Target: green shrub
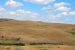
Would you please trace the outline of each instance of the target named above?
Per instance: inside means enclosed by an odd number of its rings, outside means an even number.
[[[75,35],[75,32],[69,32],[74,35]]]
[[[20,46],[24,46],[26,44],[20,43],[0,43],[0,45],[7,46],[13,46],[11,45]]]

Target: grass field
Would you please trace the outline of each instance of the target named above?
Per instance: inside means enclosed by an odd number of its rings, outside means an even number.
[[[67,24],[57,23],[51,23],[39,22],[29,21],[25,21],[11,20],[7,19],[7,20],[2,19],[4,20],[0,20],[0,50],[75,50],[75,25],[71,24]]]
[[[75,50],[75,46],[71,46],[63,45],[34,45],[36,46],[32,45],[29,45],[25,46],[0,46],[0,50]]]

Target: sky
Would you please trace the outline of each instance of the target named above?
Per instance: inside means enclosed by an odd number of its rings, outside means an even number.
[[[41,21],[46,22],[58,23],[62,23],[75,24],[75,0],[0,0],[0,18],[7,18],[11,19],[24,20]]]

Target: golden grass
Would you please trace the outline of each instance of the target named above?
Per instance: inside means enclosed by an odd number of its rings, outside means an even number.
[[[75,46],[71,46],[63,45],[34,45],[36,46],[32,45],[29,45],[25,46],[0,46],[0,50],[75,50]]]
[[[23,50],[21,49],[26,50],[75,50],[75,46],[71,46],[74,45],[75,45],[75,36],[71,36],[73,35],[68,32],[73,32],[71,31],[75,32],[74,28],[75,30],[75,25],[68,24],[64,24],[52,23],[36,22],[30,21],[22,21],[10,20],[8,21],[0,21],[0,36],[2,36],[10,38],[19,38],[23,41],[21,42],[28,43],[62,43],[65,45],[30,45],[22,46],[22,48],[18,46],[0,46],[0,50],[6,49],[7,50]]]

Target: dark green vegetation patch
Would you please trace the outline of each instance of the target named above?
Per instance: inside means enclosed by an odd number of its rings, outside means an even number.
[[[7,46],[14,46],[12,45],[17,46],[24,46],[26,44],[20,43],[0,43],[0,45]]]
[[[75,35],[75,32],[69,32],[74,35]]]

